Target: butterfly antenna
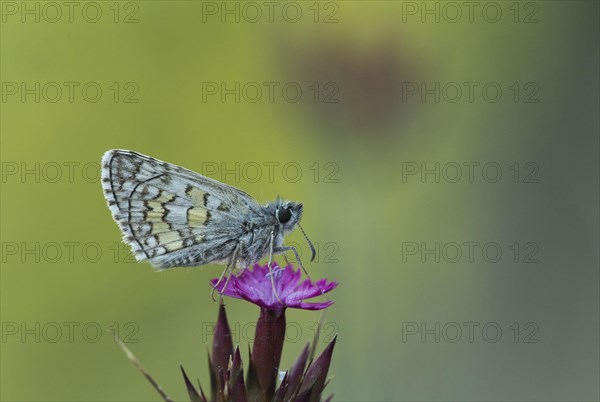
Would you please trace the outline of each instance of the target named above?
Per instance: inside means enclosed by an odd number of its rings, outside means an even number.
[[[316,256],[316,252],[314,247],[312,243],[301,226],[299,222],[297,222],[297,224],[305,238],[310,248],[311,252],[311,257],[310,261],[313,262]]]

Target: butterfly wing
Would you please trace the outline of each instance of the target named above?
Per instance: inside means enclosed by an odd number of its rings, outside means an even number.
[[[156,267],[165,268],[176,266],[196,266],[224,260],[232,254],[243,231],[243,222],[248,213],[259,210],[259,205],[251,196],[240,190],[181,167],[127,150],[110,150],[102,157],[102,187],[112,215],[122,231],[124,241],[130,245],[137,261],[148,261]]]

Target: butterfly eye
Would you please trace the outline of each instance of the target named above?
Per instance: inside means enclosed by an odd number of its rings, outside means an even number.
[[[280,223],[284,224],[288,222],[291,218],[291,210],[288,208],[283,208],[278,210],[278,218]]]

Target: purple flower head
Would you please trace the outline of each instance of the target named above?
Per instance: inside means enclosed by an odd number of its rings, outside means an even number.
[[[339,284],[335,282],[328,282],[326,278],[314,282],[309,279],[301,280],[301,269],[294,270],[292,264],[280,269],[275,263],[272,267],[275,286],[279,300],[274,294],[269,273],[268,265],[262,266],[256,263],[252,269],[245,269],[237,276],[231,275],[228,281],[224,277],[219,284],[217,278],[212,279],[211,284],[216,287],[217,291],[227,296],[246,300],[265,309],[278,311],[288,308],[296,308],[308,310],[320,310],[332,305],[333,301],[329,300],[322,302],[308,303],[303,300],[319,296],[332,290]],[[227,286],[223,292],[226,282]]]

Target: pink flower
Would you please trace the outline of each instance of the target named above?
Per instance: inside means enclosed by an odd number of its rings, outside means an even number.
[[[227,296],[246,300],[268,310],[280,311],[286,308],[295,308],[307,310],[319,310],[324,309],[334,303],[330,300],[322,302],[307,303],[304,300],[319,296],[332,290],[339,284],[335,282],[329,282],[325,279],[321,279],[314,282],[309,279],[301,280],[301,269],[294,270],[292,264],[280,269],[275,263],[272,267],[275,287],[279,301],[274,293],[267,265],[263,266],[256,263],[252,269],[245,269],[237,276],[232,274],[228,280],[224,277],[219,284],[217,278],[210,281],[217,291]],[[227,282],[227,287],[223,290]]]

